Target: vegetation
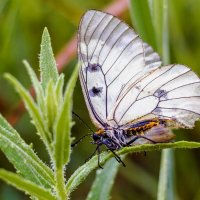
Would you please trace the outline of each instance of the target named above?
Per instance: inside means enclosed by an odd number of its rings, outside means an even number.
[[[109,199],[110,195],[114,199],[200,199],[199,184],[200,180],[198,156],[199,158],[199,150],[188,150],[200,147],[199,139],[198,122],[194,130],[181,130],[175,131],[178,142],[162,144],[145,145],[125,148],[117,152],[124,160],[127,166],[123,168],[112,158],[112,154],[104,151],[101,155],[102,164],[106,163],[103,170],[97,169],[95,181],[91,180],[97,167],[97,156],[92,157],[87,163],[83,162],[91,153],[95,147],[86,140],[71,151],[70,145],[75,136],[77,138],[89,132],[78,120],[71,130],[73,124],[71,111],[73,105],[73,110],[92,126],[85,107],[79,83],[74,89],[78,73],[79,66],[74,63],[78,62],[74,57],[76,44],[73,38],[82,13],[88,9],[95,8],[100,10],[105,9],[116,15],[120,14],[129,22],[129,12],[131,17],[134,27],[144,40],[152,45],[162,56],[164,63],[182,63],[189,66],[198,73],[199,50],[198,46],[199,42],[198,33],[200,29],[199,15],[200,3],[195,0],[191,2],[186,1],[148,0],[141,1],[137,0],[132,0],[129,5],[124,1],[113,1],[109,3],[105,1],[86,1],[78,0],[65,2],[61,0],[55,2],[50,0],[43,2],[38,0],[33,2],[2,0],[0,7],[0,18],[2,26],[0,41],[2,45],[0,52],[1,64],[1,72],[8,81],[12,84],[23,101],[29,115],[27,115],[17,95],[13,94],[13,90],[3,77],[0,81],[4,87],[0,87],[1,96],[0,100],[1,112],[4,117],[0,116],[0,146],[1,152],[0,179],[15,187],[7,186],[1,181],[0,199],[29,199],[30,195],[32,199]],[[40,77],[41,83],[27,61],[23,61],[35,92],[35,100],[25,87],[30,87],[27,76],[21,62],[25,57],[34,66],[38,65],[37,57],[41,32],[46,25],[51,35],[54,48],[57,53],[55,62],[47,29],[43,31],[39,60]],[[165,148],[176,149],[187,149],[187,151],[179,150],[172,151],[164,150],[160,160],[160,150]],[[58,74],[56,61],[58,65],[58,70],[64,73]],[[73,90],[74,90],[74,105],[72,100]],[[63,49],[63,44],[70,40]],[[148,152],[145,157],[143,151]],[[19,192],[14,187],[24,192]],[[38,67],[34,67],[37,72]],[[65,87],[66,78],[68,80]],[[30,125],[30,120],[34,126]]]

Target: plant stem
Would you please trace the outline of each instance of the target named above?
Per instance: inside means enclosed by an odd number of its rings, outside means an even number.
[[[59,199],[60,200],[66,200],[67,198],[67,196],[65,188],[65,183],[64,174],[64,170],[60,168],[56,168],[55,171],[56,187],[56,192]]]
[[[161,161],[159,178],[159,182],[157,196],[157,200],[169,200],[167,199],[173,200],[174,198],[173,185],[173,170],[174,164],[173,166],[174,161],[173,154],[173,149],[164,149],[166,150],[162,150],[162,154]]]

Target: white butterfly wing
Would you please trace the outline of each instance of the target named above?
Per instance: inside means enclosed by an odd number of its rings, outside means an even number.
[[[183,65],[176,64],[162,67],[152,71],[128,87],[126,91],[120,97],[115,107],[109,117],[117,122],[117,125],[124,126],[132,121],[132,123],[136,122],[141,120],[154,118],[158,117],[162,119],[169,119],[174,121],[174,125],[179,126],[191,128],[196,120],[200,118],[200,80],[198,76],[187,67]]]
[[[161,65],[160,59],[157,53],[153,52],[152,48],[142,41],[136,33],[127,25],[112,15],[98,11],[90,10],[83,16],[79,26],[78,43],[78,47],[79,61],[81,65],[80,74],[80,79],[86,103],[91,117],[93,121],[98,127],[117,126],[117,123],[113,120],[109,120],[107,116],[110,116],[117,101],[127,88],[150,71],[157,68]]]

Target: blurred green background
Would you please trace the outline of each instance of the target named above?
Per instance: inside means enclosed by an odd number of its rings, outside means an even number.
[[[2,77],[3,73],[8,72],[15,76],[28,88],[30,88],[30,83],[24,67],[22,64],[22,59],[27,59],[31,64],[34,69],[38,72],[38,60],[41,36],[44,27],[47,27],[51,36],[54,53],[58,58],[63,47],[70,48],[68,44],[76,34],[79,21],[82,15],[86,10],[96,8],[94,9],[103,10],[109,6],[114,15],[120,14],[120,17],[132,26],[129,5],[126,0],[111,1],[105,0],[56,0],[36,0],[32,1],[18,0],[0,0],[0,106],[0,110],[3,115],[11,121],[27,143],[33,143],[34,148],[40,157],[47,163],[49,162],[44,146],[36,134],[33,126],[31,125],[29,116],[19,106],[20,99],[13,89]],[[200,76],[200,0],[172,0],[169,1],[170,31],[170,44],[171,62],[185,64],[192,68]],[[160,161],[160,152],[148,152],[146,156],[142,153],[129,155],[125,161],[127,168],[121,167],[112,191],[112,200],[156,199],[156,195]],[[188,199],[200,200],[200,150],[175,150],[174,180],[177,199],[189,200]],[[71,162],[66,171],[66,178],[79,166],[84,163],[85,159],[93,152],[94,146],[89,143],[91,139],[87,139],[74,149],[71,158]],[[94,128],[88,114],[83,98],[79,82],[78,82],[75,90],[74,99],[74,111],[80,115],[90,126]],[[0,185],[0,200],[14,200],[29,199],[26,195],[5,184],[1,180]],[[196,127],[192,130],[175,130],[177,140],[189,140],[200,141],[200,123],[196,123]],[[72,199],[77,200],[81,200],[85,198],[91,186],[95,174],[93,174],[72,194]],[[68,52],[66,52],[66,59],[64,54],[65,65],[61,66],[63,72],[67,80],[74,66],[77,61],[76,57],[70,56],[67,60]],[[72,131],[73,136],[77,138],[89,132],[80,122],[75,119],[76,123]],[[14,170],[12,166],[7,160],[4,155],[0,151],[0,167],[10,170]],[[121,3],[119,8],[111,7],[117,3]]]

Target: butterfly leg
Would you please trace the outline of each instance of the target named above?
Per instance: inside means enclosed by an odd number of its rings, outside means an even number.
[[[97,149],[98,157],[98,164],[99,168],[103,169],[103,168],[100,164],[100,147],[101,146],[97,145]]]
[[[95,150],[85,161],[86,162],[90,160],[96,153],[98,148],[98,145]]]
[[[84,138],[88,136],[93,136],[91,134],[87,134],[83,136],[76,141],[72,144],[71,143],[71,147],[74,147],[78,145]]]
[[[138,135],[136,137],[129,141],[126,145],[129,146],[130,145],[137,140],[141,138],[143,138],[153,143],[154,144],[158,143],[157,142],[150,139],[144,136]]]
[[[126,167],[125,163],[121,160],[120,156],[119,156],[114,152],[115,151],[111,149],[107,149],[109,150],[113,153],[115,158],[117,161],[117,162],[122,163],[123,166]]]

